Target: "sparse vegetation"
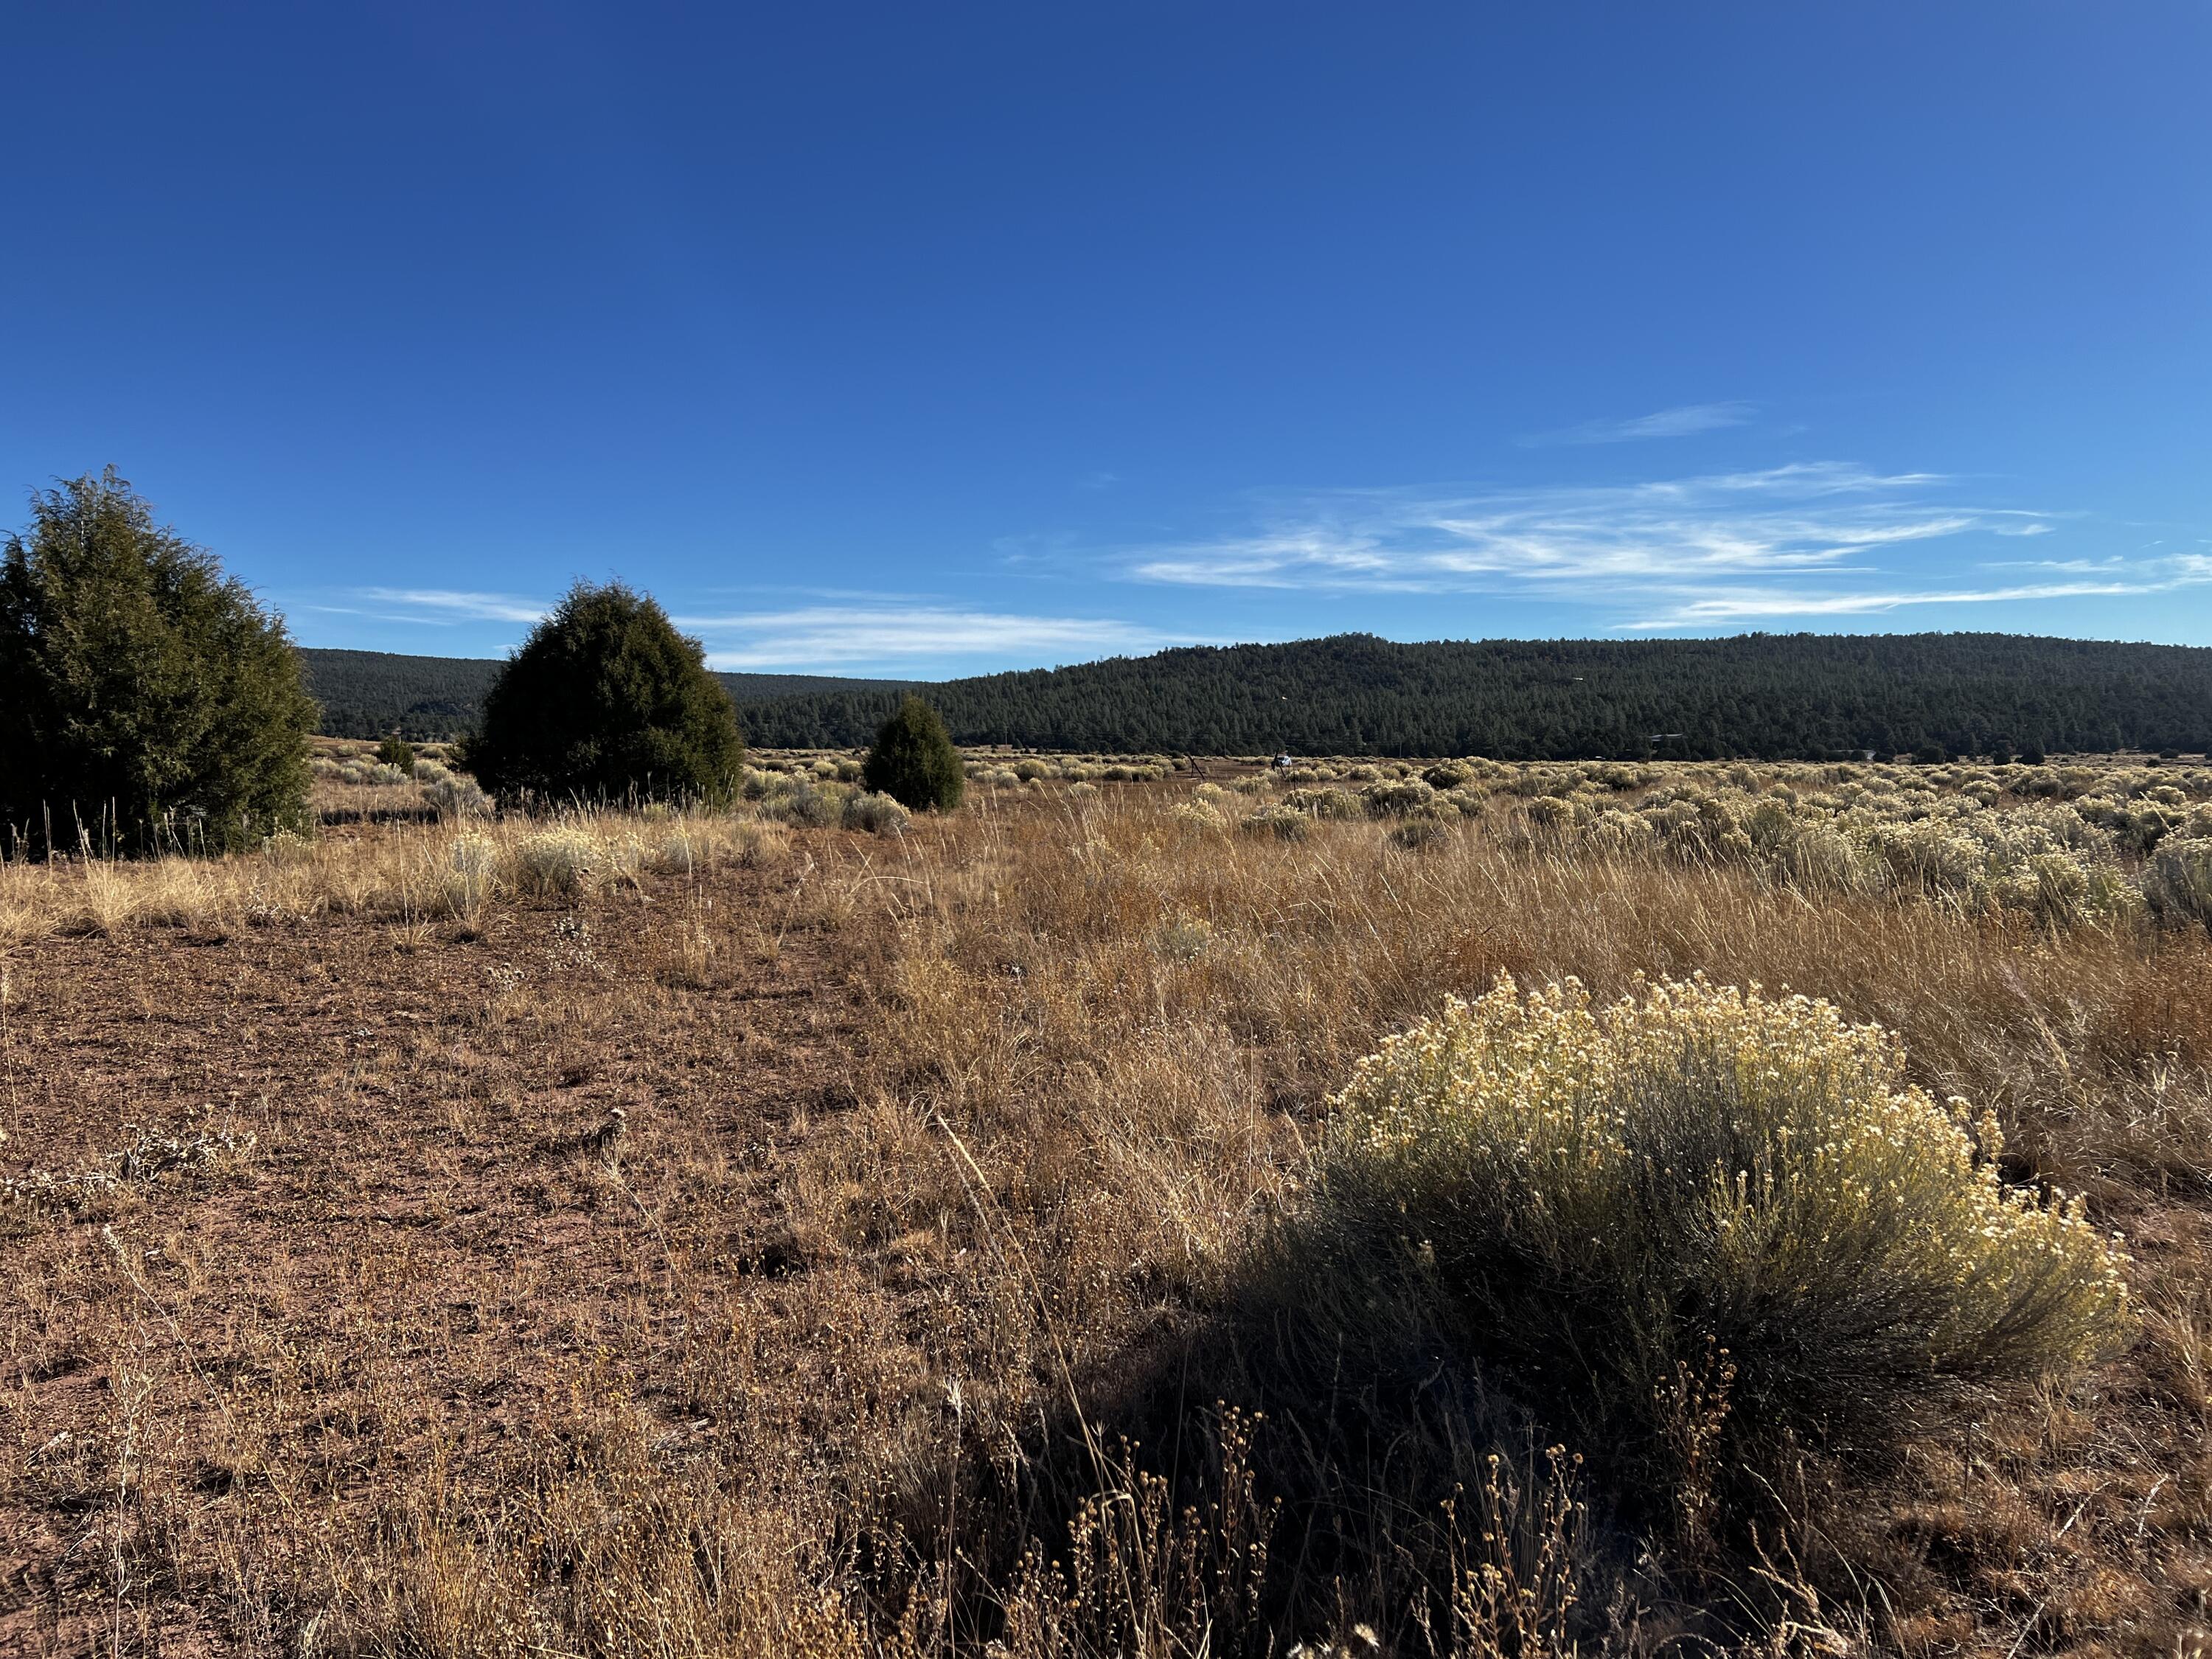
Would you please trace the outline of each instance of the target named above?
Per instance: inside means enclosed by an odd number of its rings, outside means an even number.
[[[2212,1570],[2205,1304],[2212,1283],[2212,934],[2184,901],[2208,776],[2188,763],[1793,767],[1456,763],[1423,779],[1386,762],[1314,759],[1303,782],[1221,761],[1218,786],[1166,781],[1155,756],[966,757],[1011,780],[884,835],[842,751],[756,755],[726,805],[441,817],[436,792],[467,781],[441,752],[394,776],[359,744],[325,746],[314,781],[323,827],[218,859],[0,863],[0,1537],[33,1569],[0,1604],[0,1638],[32,1650],[1005,1656],[1800,1652],[2192,1654]]]

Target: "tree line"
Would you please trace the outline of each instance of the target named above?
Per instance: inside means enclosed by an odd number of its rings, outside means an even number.
[[[1096,751],[1492,756],[1499,758],[1818,758],[1918,753],[1972,754],[2141,750],[2203,752],[2212,744],[2212,649],[1979,633],[1863,636],[1764,634],[1711,640],[1445,641],[1402,645],[1362,634],[1283,644],[1186,648],[1073,666],[953,680],[926,688],[957,742]],[[881,692],[842,690],[745,702],[741,710],[752,741],[766,746],[842,747],[864,740],[894,699]]]

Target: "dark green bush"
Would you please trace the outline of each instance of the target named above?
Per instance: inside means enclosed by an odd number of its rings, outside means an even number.
[[[380,763],[395,768],[412,776],[415,769],[416,755],[413,746],[396,733],[386,737],[380,744],[375,752],[375,757]]]
[[[33,523],[0,553],[0,810],[16,843],[34,851],[70,850],[83,838],[105,849],[222,851],[251,844],[277,830],[307,827],[308,738],[317,714],[282,620],[262,611],[245,585],[224,575],[216,557],[155,523],[149,506],[111,469],[33,495]]]
[[[951,810],[960,805],[965,788],[962,761],[937,713],[920,698],[909,694],[881,728],[863,766],[863,779],[867,791],[888,794],[912,811]]]
[[[702,646],[679,634],[656,601],[624,586],[577,584],[510,659],[485,697],[480,730],[466,749],[465,763],[486,788],[502,795],[593,799],[723,799],[735,790],[744,751],[729,694],[704,665]]]

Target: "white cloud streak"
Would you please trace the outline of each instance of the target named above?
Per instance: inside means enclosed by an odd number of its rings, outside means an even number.
[[[1708,575],[1825,569],[1886,547],[1954,536],[1996,523],[2000,515],[1920,499],[1943,480],[1929,474],[1878,474],[1839,464],[1800,464],[1763,471],[1617,486],[1449,493],[1401,490],[1336,492],[1304,497],[1259,531],[1206,544],[1143,549],[1129,556],[1127,573],[1140,580],[1202,586],[1446,592],[1492,589],[1502,584],[1672,583]]]
[[[1022,615],[968,609],[904,596],[856,593],[859,603],[672,617],[677,626],[705,643],[710,665],[719,669],[803,668],[864,662],[888,666],[967,659],[1017,662],[1069,661],[1194,642],[1189,635],[1170,635],[1116,619]],[[395,619],[441,626],[486,621],[534,624],[551,611],[551,602],[521,596],[453,590],[373,588],[358,590],[358,596],[400,612]]]
[[[1755,405],[1742,402],[1729,401],[1678,406],[1626,420],[1587,422],[1574,427],[1526,436],[1520,441],[1524,447],[1534,447],[1568,445],[1599,445],[1684,437],[1747,424],[1756,414]]]
[[[357,597],[404,608],[410,614],[409,619],[435,624],[454,624],[465,622],[491,621],[536,623],[552,609],[550,603],[512,595],[438,589],[398,589],[372,587],[356,590]]]
[[[2111,580],[2048,582],[1986,588],[1805,594],[1782,590],[1751,590],[1722,592],[1684,603],[1670,613],[1625,626],[1632,630],[1651,631],[1781,617],[1874,615],[1919,605],[1989,604],[2083,598],[2151,595],[2212,583],[2212,556],[2185,556],[2130,564],[2112,561],[2097,567],[2118,572]]]
[[[676,617],[678,625],[706,642],[711,665],[732,670],[866,662],[888,665],[969,658],[1065,662],[1119,653],[1146,652],[1190,641],[1114,619],[1042,617],[965,610],[939,605],[821,606],[769,612]]]
[[[1138,581],[1195,586],[1335,593],[1420,594],[1490,593],[1608,605],[1630,614],[1614,626],[1633,629],[1693,629],[1765,617],[1874,615],[1911,605],[1988,604],[2162,592],[2212,580],[2212,561],[2197,556],[2099,564],[2095,580],[2064,580],[1975,588],[1928,580],[1931,563],[1965,564],[1946,544],[1977,537],[2033,538],[2052,532],[2054,514],[1960,502],[1953,480],[1929,472],[1881,473],[1844,463],[1822,462],[1621,485],[1484,490],[1395,489],[1316,493],[1290,501],[1255,528],[1207,542],[1134,549],[1121,558],[1122,574]],[[2054,562],[2033,568],[2087,575],[2087,567]]]

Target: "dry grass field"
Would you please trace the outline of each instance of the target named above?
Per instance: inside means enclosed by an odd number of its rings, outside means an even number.
[[[1084,1656],[1792,1653],[2204,1655],[2212,1638],[2212,775],[2108,762],[2037,768],[1302,766],[1287,780],[1216,762],[1206,783],[1153,762],[981,757],[962,812],[903,822],[853,805],[848,757],[779,757],[734,812],[493,820],[334,752],[322,769],[320,836],[222,861],[0,866],[0,1652],[25,1654]],[[1504,1386],[1375,1303],[1373,1340],[1317,1346],[1306,1324],[1322,1295],[1267,1241],[1311,1205],[1334,1097],[1388,1036],[1504,975],[1533,989],[1573,977],[1602,1004],[1662,978],[1804,994],[1893,1034],[1914,1084],[1998,1115],[2007,1180],[2075,1194],[2125,1250],[2131,1310],[2095,1358],[2063,1376],[1971,1389],[1848,1443],[1797,1436],[1754,1472],[1717,1466],[1734,1373],[1717,1356],[1650,1407],[1680,1431],[1668,1481],[1561,1396]]]

